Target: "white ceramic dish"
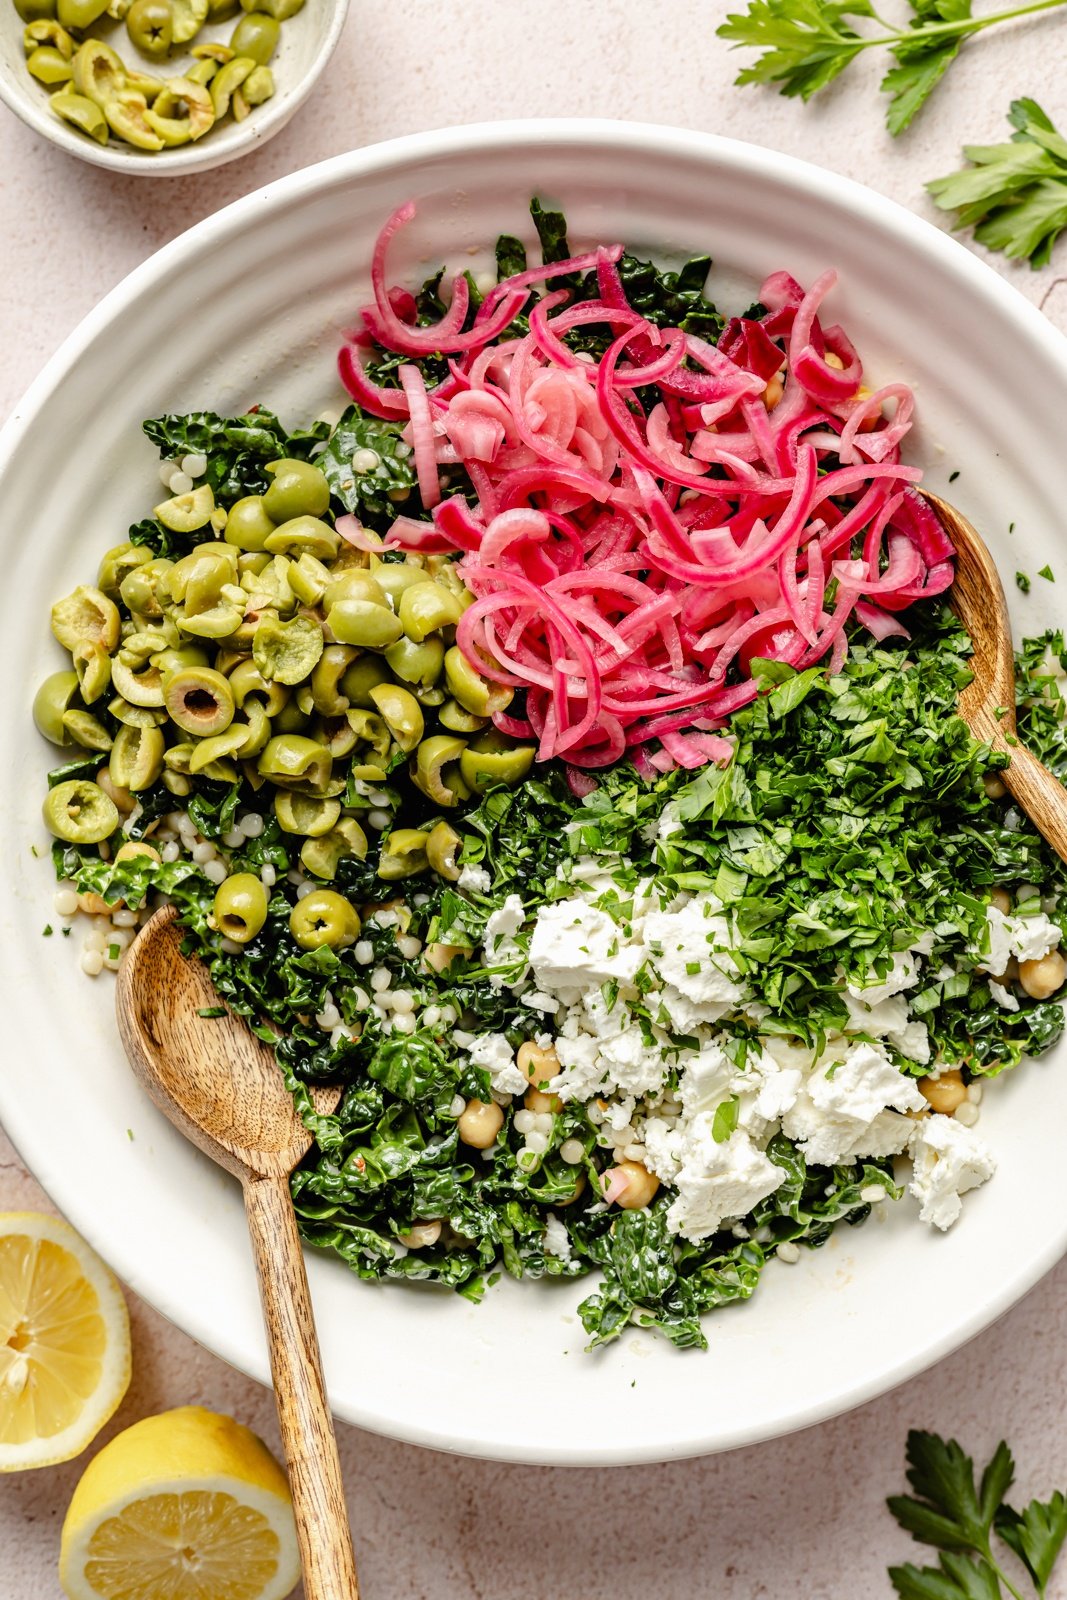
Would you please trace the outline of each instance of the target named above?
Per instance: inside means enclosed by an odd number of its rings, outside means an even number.
[[[301,12],[283,24],[280,42],[271,64],[276,84],[276,94],[239,124],[231,118],[197,142],[153,152],[140,151],[113,138],[104,146],[61,120],[50,108],[47,90],[27,72],[22,40],[24,26],[9,0],[0,3],[0,99],[35,132],[72,155],[115,172],[152,177],[184,175],[217,167],[253,150],[280,131],[308,98],[335,49],[349,9],[349,0],[308,0]],[[190,59],[177,49],[169,64],[154,64],[139,56],[130,44],[121,25],[102,35],[130,64],[159,77],[176,76]],[[207,26],[195,42],[230,39],[236,18],[224,24]]]
[[[53,895],[39,808],[49,756],[28,720],[33,686],[59,662],[45,625],[49,602],[94,571],[97,559],[159,493],[156,456],[139,434],[140,419],[169,409],[243,409],[258,399],[297,419],[339,400],[332,368],[338,338],[365,294],[370,247],[381,220],[401,198],[416,197],[421,215],[402,246],[412,273],[480,249],[501,230],[522,231],[531,192],[565,204],[575,242],[617,238],[662,255],[709,249],[719,264],[717,292],[739,309],[767,270],[783,266],[808,281],[830,261],[843,273],[835,307],[880,381],[900,377],[916,385],[923,424],[911,446],[939,490],[959,468],[951,495],[987,535],[1008,574],[1049,560],[1067,487],[1061,420],[1067,400],[1067,345],[1031,307],[959,245],[865,189],[778,154],[705,136],[608,122],[494,125],[419,136],[334,159],[252,195],[177,239],[112,292],[55,356],[0,437],[7,607],[0,657],[7,698],[0,793],[9,856],[0,901],[5,1037],[0,1112],[22,1154],[60,1206],[133,1288],[225,1359],[264,1379],[267,1369],[238,1187],[183,1141],[145,1102],[124,1062],[112,1018],[110,980],[86,980],[74,947],[41,938]],[[931,1236],[905,1201],[790,1267],[772,1264],[754,1301],[708,1319],[709,1354],[682,1354],[643,1334],[588,1357],[575,1311],[583,1285],[502,1283],[478,1308],[445,1292],[361,1285],[338,1263],[313,1258],[310,1269],[332,1401],[340,1416],[378,1431],[437,1447],[513,1460],[582,1463],[663,1459],[756,1441],[819,1420],[872,1396],[942,1357],[1021,1297],[1067,1246],[1067,1176],[1060,1133],[1067,1115],[1064,1048],[988,1091],[981,1125],[1001,1161],[996,1180],[967,1198],[964,1219],[948,1236]],[[1020,627],[1045,626],[1037,585],[1026,602],[1009,583]]]

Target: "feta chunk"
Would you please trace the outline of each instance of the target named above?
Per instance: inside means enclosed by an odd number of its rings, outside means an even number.
[[[492,881],[489,873],[484,867],[474,864],[470,864],[462,866],[457,883],[457,887],[462,890],[467,890],[477,893],[486,893],[490,890]]]
[[[486,923],[484,946],[484,959],[487,967],[510,965],[523,957],[524,953],[514,936],[523,926],[525,914],[520,897],[514,893],[507,896],[502,905],[489,916]],[[504,981],[497,973],[491,976],[493,987],[500,988]]]
[[[1019,1001],[1009,988],[991,979],[988,985],[992,997],[997,1005],[1008,1011],[1019,1011],[1020,1007]]]
[[[867,1156],[884,1156],[904,1149],[912,1128],[907,1118],[892,1114],[922,1109],[926,1104],[914,1080],[898,1070],[879,1046],[858,1041],[835,1059],[834,1046],[821,1057],[782,1122],[786,1135],[799,1143],[808,1162],[829,1166]]]
[[[729,928],[725,919],[714,910],[718,902],[699,895],[677,909],[650,912],[643,920],[642,931],[650,963],[664,984],[663,1001],[676,1024],[687,1030],[700,1021],[715,1021],[746,998],[746,990],[729,949]]]
[[[565,1262],[571,1260],[572,1250],[570,1237],[564,1222],[550,1211],[546,1217],[543,1247],[546,1254]]]
[[[850,980],[847,985],[848,994],[863,1001],[870,1006],[876,1006],[916,984],[918,980],[918,967],[914,954],[909,950],[892,955],[890,968],[883,978],[879,979],[872,973],[873,981],[863,984]]]
[[[468,1051],[472,1064],[488,1071],[492,1087],[497,1093],[511,1095],[523,1094],[529,1086],[527,1078],[515,1064],[512,1048],[505,1035],[498,1033],[491,1033],[475,1038],[471,1043]]]
[[[538,986],[562,996],[577,997],[590,988],[599,988],[611,981],[631,983],[645,957],[641,945],[626,944],[623,931],[607,913],[578,897],[547,903],[539,909],[530,942],[530,960]]]
[[[913,1176],[908,1186],[910,1193],[920,1202],[920,1219],[942,1230],[949,1228],[958,1218],[962,1209],[961,1195],[991,1178],[996,1170],[996,1164],[986,1145],[973,1130],[944,1114],[931,1114],[915,1125],[910,1141],[909,1152],[913,1161]]]
[[[786,1171],[772,1162],[744,1132],[736,1129],[727,1140],[717,1144],[712,1134],[713,1113],[701,1112],[678,1135],[668,1136],[678,1142],[673,1154],[678,1165],[673,1180],[678,1192],[667,1213],[669,1229],[696,1244],[715,1233],[725,1222],[742,1218],[783,1183]]]
[[[990,904],[986,910],[987,934],[982,955],[983,965],[987,971],[996,974],[1003,973],[1011,956],[1017,957],[1020,961],[1040,959],[1060,944],[1060,927],[1044,912],[1024,917],[1003,914],[997,906]]]

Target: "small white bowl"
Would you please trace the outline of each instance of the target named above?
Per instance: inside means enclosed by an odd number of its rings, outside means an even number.
[[[137,176],[176,176],[203,171],[227,163],[264,143],[283,128],[309,96],[336,47],[349,9],[349,0],[308,0],[303,10],[283,24],[277,52],[270,63],[276,82],[276,94],[239,123],[228,118],[218,129],[213,128],[197,142],[155,152],[138,150],[113,138],[103,146],[57,117],[49,105],[49,91],[28,73],[22,42],[24,25],[10,0],[2,0],[0,7],[0,99],[30,128],[71,155],[109,170]],[[178,76],[188,58],[177,51],[168,63],[152,64],[132,48],[120,23],[105,37],[123,58],[156,75]],[[237,19],[204,29],[195,42],[216,39],[227,43]]]

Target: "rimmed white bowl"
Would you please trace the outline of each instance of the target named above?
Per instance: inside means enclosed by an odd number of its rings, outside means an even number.
[[[0,98],[29,128],[73,156],[112,171],[135,176],[179,176],[216,168],[257,148],[283,129],[313,91],[336,47],[348,13],[349,0],[307,0],[303,10],[283,24],[278,48],[271,62],[277,92],[240,124],[230,118],[193,143],[157,151],[142,151],[112,138],[102,146],[55,115],[49,104],[48,91],[28,73],[22,42],[24,25],[9,0],[0,5]],[[160,77],[176,76],[188,59],[177,49],[169,63],[155,64],[140,56],[130,44],[121,25],[105,36],[129,64]],[[237,18],[224,24],[208,26],[194,43],[214,39],[228,41]]]
[[[132,1287],[211,1349],[258,1378],[268,1375],[239,1191],[153,1112],[127,1070],[114,1026],[110,980],[88,981],[78,970],[77,938],[42,940],[53,894],[39,807],[50,757],[28,720],[34,684],[60,660],[45,622],[50,601],[93,573],[99,556],[159,494],[156,457],[139,433],[140,419],[166,411],[270,405],[295,421],[338,401],[334,349],[366,291],[369,252],[381,219],[406,196],[421,207],[394,265],[415,274],[486,248],[500,230],[523,232],[529,195],[564,204],[576,243],[617,239],[664,257],[710,250],[721,302],[742,308],[766,272],[784,266],[806,281],[833,262],[843,274],[834,307],[880,382],[899,377],[916,386],[922,423],[910,447],[936,489],[947,489],[989,539],[1007,574],[1058,561],[1053,545],[1067,486],[1061,419],[1067,404],[1067,345],[1033,308],[954,241],[860,186],[766,150],[681,131],[600,121],[497,124],[421,135],[340,157],[285,179],[210,218],[153,257],[101,303],[49,364],[0,437],[0,496],[7,536],[0,670],[7,692],[0,798],[9,856],[0,896],[0,972],[5,1005],[0,1114],[28,1163],[64,1211]],[[524,1461],[587,1463],[661,1459],[725,1448],[807,1425],[866,1399],[936,1361],[1009,1307],[1058,1259],[1067,1244],[1067,1175],[1061,1131],[1067,1119],[1064,1049],[988,1088],[980,1124],[1001,1162],[996,1180],[967,1198],[964,1219],[947,1237],[922,1229],[908,1200],[790,1265],[772,1264],[754,1300],[708,1318],[709,1354],[680,1353],[647,1335],[627,1334],[613,1349],[586,1356],[575,1308],[587,1285],[502,1283],[477,1307],[444,1291],[360,1284],[339,1263],[315,1257],[309,1265],[331,1395],[339,1416],[387,1434],[447,1449]],[[1031,630],[1046,622],[1036,582],[1015,623]]]

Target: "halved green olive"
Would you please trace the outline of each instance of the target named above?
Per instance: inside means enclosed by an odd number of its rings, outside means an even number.
[[[100,40],[86,39],[75,52],[71,63],[75,90],[104,109],[109,99],[126,87],[126,72],[124,64],[116,52]]]
[[[109,652],[115,649],[119,642],[121,627],[120,613],[114,603],[101,590],[88,586],[79,586],[68,596],[54,604],[51,609],[51,629],[58,642],[71,652],[81,642],[97,644]]]
[[[444,656],[445,680],[451,695],[465,709],[476,716],[487,717],[506,708],[513,698],[513,690],[504,686],[491,683],[474,670],[458,646],[452,646]]]
[[[152,151],[163,149],[163,141],[147,122],[146,115],[148,104],[146,97],[138,91],[126,89],[117,91],[109,97],[102,108],[110,128],[118,136],[136,148]]]
[[[45,824],[54,836],[72,843],[97,843],[109,837],[119,825],[119,814],[115,804],[99,785],[83,778],[60,783],[47,794],[42,807]]]
[[[457,623],[464,609],[458,596],[438,583],[425,581],[402,590],[398,603],[398,613],[406,637],[420,644],[427,636]]]
[[[43,737],[59,747],[72,743],[69,733],[64,727],[63,718],[78,693],[79,687],[77,675],[74,671],[57,671],[46,678],[39,687],[33,701],[32,714],[35,725]]]
[[[326,716],[337,716],[349,708],[350,700],[341,687],[342,680],[356,657],[356,651],[348,646],[333,644],[324,647],[319,660],[311,674],[310,685],[314,709]]]
[[[263,497],[255,494],[238,499],[229,510],[224,535],[226,542],[244,551],[257,552],[264,549],[266,539],[274,531],[275,525],[265,510]]]
[[[280,29],[277,20],[265,12],[253,11],[239,20],[231,38],[231,46],[235,54],[251,58],[264,66],[272,57],[280,36]]]
[[[368,600],[345,599],[331,606],[326,617],[327,626],[337,642],[369,648],[381,649],[400,639],[404,631],[401,622],[388,607]]]
[[[426,582],[426,573],[424,567],[408,562],[388,562],[380,561],[373,567],[371,575],[381,589],[388,598],[394,609],[397,609],[401,595],[409,588]]]
[[[164,702],[172,720],[180,728],[199,737],[208,737],[222,732],[233,721],[236,701],[230,681],[222,674],[211,668],[187,666],[168,677],[163,688]]]
[[[275,81],[271,69],[264,65],[258,65],[245,81],[237,93],[243,98],[249,109],[264,103],[275,94]]]
[[[329,833],[340,818],[341,807],[338,800],[305,796],[282,790],[275,792],[274,809],[279,825],[285,832],[308,837],[319,837]]]
[[[431,637],[418,644],[406,637],[399,639],[383,652],[386,660],[395,675],[405,682],[413,685],[419,690],[432,688],[440,675],[445,653],[444,643],[438,638]]]
[[[290,932],[302,949],[312,950],[324,946],[336,948],[353,943],[360,933],[360,919],[355,907],[343,896],[332,890],[314,890],[299,900],[293,908],[290,918]]]
[[[142,727],[160,726],[167,721],[167,711],[162,708],[140,706],[128,702],[119,695],[109,702],[107,709],[110,715],[125,726]]]
[[[452,732],[463,734],[470,734],[480,731],[487,726],[488,718],[475,715],[466,709],[455,700],[450,698],[444,701],[438,714],[438,719],[442,726]]]
[[[482,793],[497,784],[516,785],[526,777],[533,766],[536,751],[534,746],[515,744],[494,733],[490,733],[469,744],[459,758],[460,770],[464,780],[475,793]]]
[[[227,938],[241,944],[249,943],[260,932],[266,921],[269,901],[267,891],[259,877],[247,872],[232,874],[219,885],[214,899],[213,912],[216,928]]]
[[[251,58],[237,57],[222,66],[211,82],[210,88],[216,119],[221,120],[229,111],[231,98],[234,92],[255,69],[256,64]]]
[[[439,804],[451,806],[468,797],[470,792],[460,773],[459,761],[466,748],[465,741],[451,736],[437,735],[423,740],[416,751],[411,771],[412,781],[428,798]]]
[[[341,679],[340,690],[352,706],[369,709],[374,706],[369,692],[378,684],[390,681],[389,671],[381,658],[373,654],[360,654],[346,670]]]
[[[333,528],[319,518],[309,515],[299,515],[279,524],[264,542],[264,548],[272,553],[287,555],[294,558],[306,553],[321,560],[331,560],[336,556],[340,540]],[[269,501],[269,490],[264,504]]]
[[[395,829],[383,840],[377,873],[380,878],[387,880],[396,880],[414,876],[426,870],[428,866],[427,847],[429,835],[426,831],[414,829]]]
[[[214,493],[209,483],[202,483],[189,492],[177,495],[157,505],[154,509],[154,515],[168,530],[185,533],[191,532],[207,525],[215,508]]]
[[[456,855],[462,843],[461,837],[447,821],[442,820],[436,823],[428,834],[426,852],[429,865],[439,876],[451,881],[458,881],[461,870],[456,861]]]
[[[365,600],[386,608],[390,608],[389,598],[374,576],[362,567],[349,567],[332,573],[323,596],[325,606],[327,610],[337,603],[347,600]]]
[[[358,742],[358,734],[351,726],[346,713],[342,713],[335,716],[321,716],[316,719],[313,729],[313,737],[327,749],[334,760],[340,759],[354,750]]]
[[[272,736],[257,759],[257,769],[261,775],[282,786],[302,786],[320,794],[330,782],[332,761],[328,751],[314,741],[298,734],[284,734]]]
[[[360,824],[352,817],[342,817],[330,832],[320,837],[308,837],[301,848],[300,858],[305,870],[320,878],[332,880],[336,874],[339,863],[345,856],[354,856],[362,860],[367,856],[368,840]]]
[[[120,592],[120,584],[129,573],[152,560],[152,552],[149,548],[126,541],[109,549],[99,563],[97,587],[112,600],[118,601]]]
[[[212,127],[215,119],[213,101],[207,89],[186,75],[167,81],[145,114],[145,119],[167,146],[174,147],[198,140]]]
[[[207,20],[209,12],[209,0],[169,0],[173,18],[173,44],[184,44],[193,39]]]
[[[285,622],[266,612],[260,619],[253,637],[253,662],[265,680],[292,686],[309,677],[323,653],[324,641],[321,627],[309,617],[298,615]]]
[[[235,636],[242,623],[243,613],[237,606],[226,600],[194,615],[184,612],[177,619],[182,632],[203,638],[229,638]]]
[[[66,712],[63,718],[63,725],[75,743],[85,748],[104,753],[112,750],[113,740],[111,735],[100,720],[87,711],[75,708]]]
[[[26,25],[23,32],[23,46],[25,54],[29,57],[37,47],[48,47],[58,50],[68,61],[72,59],[74,51],[74,42],[70,35],[52,15],[46,15]]]
[[[188,770],[191,775],[209,774],[229,757],[238,754],[244,755],[250,738],[250,727],[245,723],[232,722],[223,732],[200,740],[190,756]]]
[[[167,558],[153,558],[133,567],[120,577],[119,589],[123,604],[134,614],[148,618],[158,618],[162,616],[162,598],[174,563]]]
[[[254,660],[245,658],[229,673],[229,681],[238,706],[243,710],[247,710],[247,703],[252,699],[261,701],[268,717],[273,719],[279,715],[289,700],[289,690],[282,684],[273,680],[269,682],[264,678]]]
[[[330,486],[323,472],[311,463],[299,459],[283,458],[267,464],[266,471],[273,479],[264,496],[264,503],[267,513],[276,524],[305,516],[321,518],[328,509],[330,501]],[[262,63],[259,57],[243,56],[238,53],[237,61],[251,60],[253,68]],[[236,81],[243,83],[250,73],[246,72]]]
[[[322,599],[329,582],[329,571],[315,555],[305,551],[291,564],[287,577],[290,587],[298,600],[307,605],[314,606]]]
[[[369,689],[369,697],[384,721],[395,743],[405,752],[409,752],[417,746],[424,733],[424,717],[418,702],[408,690],[397,684],[381,684]]]
[[[47,87],[54,88],[69,83],[73,75],[72,63],[62,52],[53,46],[41,45],[30,54],[26,63],[27,69],[32,76]]]
[[[150,707],[162,707],[165,703],[165,693],[162,677],[155,667],[149,666],[139,672],[133,670],[118,657],[111,661],[111,679],[115,692],[131,705]]]
[[[112,659],[102,645],[89,641],[83,641],[77,645],[72,653],[72,659],[82,698],[86,705],[94,703],[108,688],[111,682]]]
[[[53,8],[62,26],[80,32],[84,31],[100,18],[107,9],[108,0],[57,0]]]
[[[107,145],[109,134],[108,122],[101,108],[87,97],[73,92],[67,87],[49,96],[50,109],[62,120],[75,127],[102,145]]]
[[[151,787],[163,770],[163,760],[166,746],[163,734],[158,727],[138,727],[123,726],[116,736],[110,753],[109,774],[113,785],[135,792]]]
[[[151,662],[158,672],[163,685],[176,672],[192,667],[206,667],[210,665],[210,657],[204,647],[193,645],[185,645],[180,647],[169,647],[150,657]]]

